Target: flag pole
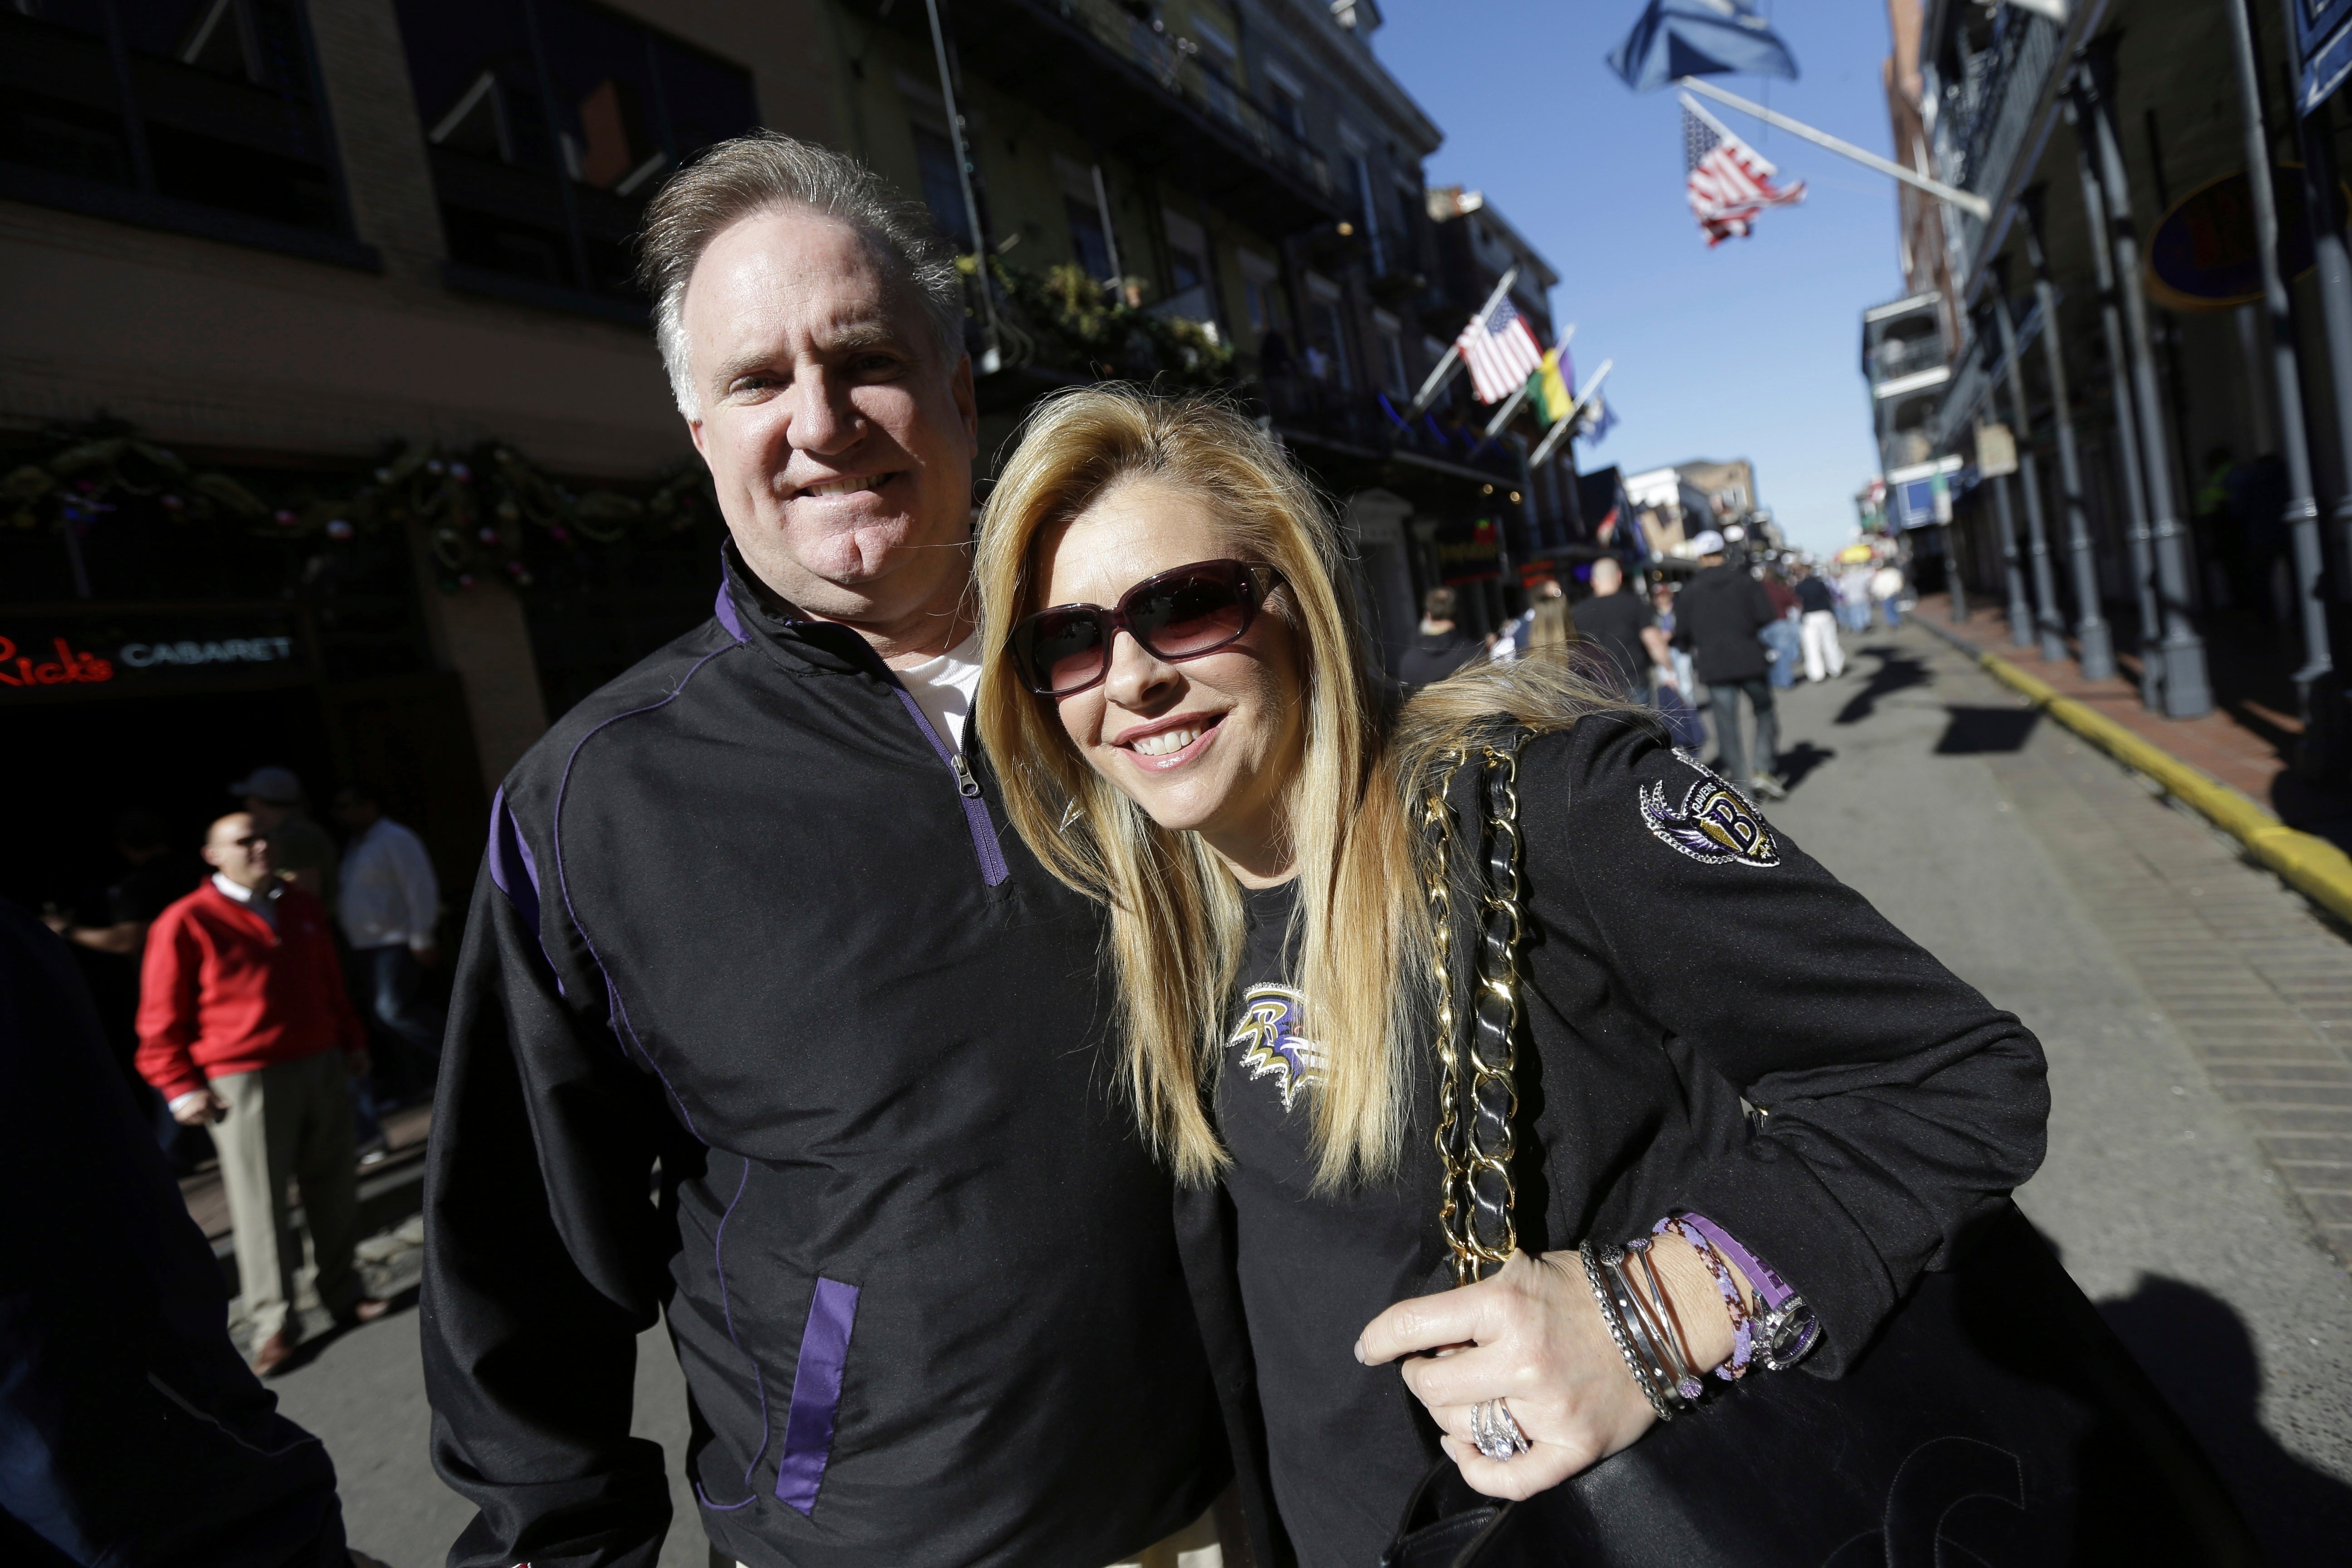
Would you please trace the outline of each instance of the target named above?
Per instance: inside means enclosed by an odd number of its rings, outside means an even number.
[[[1778,128],[1783,129],[1968,212],[1980,220],[1990,222],[1991,208],[1987,199],[1937,181],[1786,116],[1737,96],[1696,78],[1684,76],[1675,85],[1699,93]],[[1690,104],[1694,110],[1712,121],[1712,117]]]
[[[1568,414],[1556,423],[1528,459],[1529,468],[1540,466],[1574,427],[1577,418],[1591,402],[1613,367],[1612,359],[1603,362],[1589,381]]]
[[[1408,419],[1418,417],[1429,405],[1460,362],[1459,334],[1422,385],[1404,416]],[[1519,268],[1516,265],[1507,270],[1472,319],[1482,320],[1502,300],[1517,279]]]
[[[1527,384],[1523,383],[1503,404],[1485,429],[1484,436],[1490,440],[1501,432],[1525,402],[1528,395]]]

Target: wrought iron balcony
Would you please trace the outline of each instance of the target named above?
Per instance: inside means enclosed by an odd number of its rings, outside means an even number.
[[[1343,217],[1347,207],[1326,159],[1252,100],[1187,40],[1158,29],[1113,0],[955,0],[940,7],[965,72],[1083,131],[1102,148],[1202,197],[1271,238]],[[873,4],[866,7],[878,18],[929,43],[927,13],[922,5]]]
[[[1992,16],[1979,48],[1970,44],[1971,24],[1960,19],[1961,6],[1949,4],[1941,9],[1948,37],[1937,54],[1932,74],[1934,156],[1937,178],[1982,196],[1994,205],[1997,218],[2004,197],[2011,196],[2035,125],[2049,110],[2060,78],[2067,68],[2064,26],[2017,5],[2002,5]],[[1948,208],[1944,218],[1955,247],[1955,273],[1970,280],[1962,295],[1971,294],[1988,233],[1988,224],[1957,208]]]

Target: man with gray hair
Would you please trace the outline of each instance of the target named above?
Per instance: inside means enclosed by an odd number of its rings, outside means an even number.
[[[674,177],[650,208],[643,268],[677,402],[709,468],[730,531],[714,616],[578,705],[517,766],[499,793],[457,982],[430,1159],[422,1331],[437,1469],[481,1510],[449,1557],[453,1568],[653,1567],[670,1516],[660,1451],[629,1433],[636,1337],[666,1315],[695,1415],[685,1462],[718,1563],[1099,1568],[1215,1538],[1202,1518],[1231,1468],[1202,1333],[1179,1259],[1172,1188],[1108,1092],[1111,997],[1096,977],[1099,918],[1005,833],[995,780],[966,722],[981,658],[967,595],[977,418],[957,275],[924,217],[845,157],[765,132],[719,146]]]

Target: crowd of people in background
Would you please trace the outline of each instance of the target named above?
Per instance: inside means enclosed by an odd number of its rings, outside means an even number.
[[[211,824],[199,846],[176,845],[157,812],[133,808],[117,817],[111,879],[44,912],[43,921],[70,943],[115,1063],[163,1151],[180,1175],[216,1169],[229,1213],[256,1370],[266,1374],[287,1363],[302,1337],[292,1304],[304,1251],[289,1184],[298,1183],[321,1306],[342,1322],[371,1321],[385,1306],[364,1294],[355,1263],[358,1173],[388,1154],[384,1115],[431,1100],[445,1021],[429,981],[439,956],[440,890],[420,837],[384,815],[381,792],[364,781],[343,784],[331,803],[342,843],[310,816],[302,781],[288,768],[264,765],[226,788],[230,809]]]
[[[1589,592],[1574,598],[1557,574],[1528,583],[1529,607],[1483,639],[1464,627],[1459,590],[1443,585],[1424,595],[1422,619],[1400,662],[1397,678],[1408,689],[1442,679],[1482,658],[1504,664],[1549,647],[1574,647],[1582,669],[1631,700],[1655,706],[1679,745],[1696,756],[1706,747],[1712,721],[1713,768],[1753,799],[1785,799],[1787,784],[1780,771],[1776,690],[1842,678],[1847,663],[1842,635],[1899,627],[1909,585],[1897,554],[1883,544],[1851,547],[1832,563],[1817,563],[1787,552],[1754,560],[1719,531],[1707,529],[1688,542],[1696,572],[1687,576],[1634,573],[1614,556],[1601,556],[1568,573]]]

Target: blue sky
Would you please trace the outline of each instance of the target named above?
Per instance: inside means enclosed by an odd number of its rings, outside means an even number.
[[[1764,213],[1752,237],[1708,249],[1685,203],[1679,112],[1673,89],[1636,96],[1602,62],[1641,12],[1640,0],[1382,0],[1386,26],[1373,37],[1374,51],[1445,132],[1445,143],[1425,166],[1431,182],[1478,188],[1551,262],[1562,279],[1551,299],[1557,321],[1580,323],[1573,351],[1580,371],[1615,359],[1608,387],[1621,421],[1602,444],[1578,443],[1583,468],[1618,464],[1630,471],[1700,458],[1752,459],[1759,495],[1795,542],[1814,551],[1843,544],[1853,529],[1853,495],[1876,469],[1858,351],[1861,310],[1901,294],[1894,182],[1793,136],[1720,109],[1723,121],[1810,191],[1804,205]],[[1867,0],[1759,0],[1803,72],[1798,82],[1716,77],[1723,87],[1885,156],[1892,144],[1879,69],[1890,47],[1885,5]]]

